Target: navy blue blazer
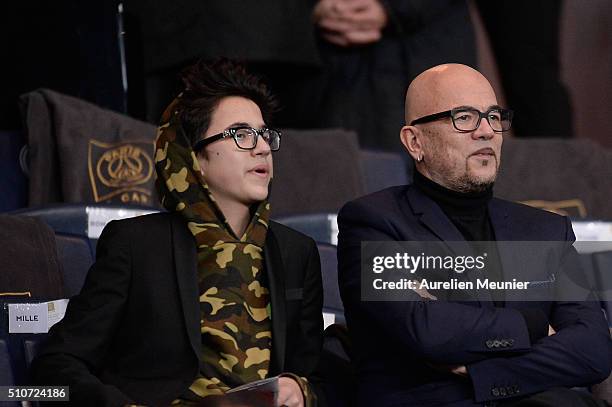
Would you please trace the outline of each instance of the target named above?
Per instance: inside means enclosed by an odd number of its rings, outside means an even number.
[[[567,387],[588,385],[602,381],[610,374],[612,362],[612,343],[605,318],[597,302],[506,302],[505,307],[495,307],[491,301],[456,303],[439,301],[371,302],[361,301],[360,253],[362,241],[464,241],[463,237],[437,204],[412,185],[389,188],[350,202],[341,209],[338,219],[339,227],[338,257],[339,283],[347,322],[353,344],[359,381],[359,401],[362,406],[397,406],[470,405],[536,393],[557,386]],[[489,203],[489,214],[497,241],[575,241],[571,223],[567,218],[523,205],[494,198]],[[526,322],[519,309],[540,308],[558,333],[531,343]],[[460,377],[438,369],[434,365],[467,365],[469,377]],[[503,340],[507,347],[489,346]],[[501,265],[508,261],[500,250]]]

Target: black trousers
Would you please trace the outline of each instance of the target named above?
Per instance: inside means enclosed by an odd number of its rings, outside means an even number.
[[[563,2],[559,0],[501,0],[497,1],[477,0],[477,5],[488,33],[509,105],[515,112],[513,124],[514,133],[518,137],[571,137],[573,132],[572,112],[568,93],[560,78],[559,43],[559,23]]]

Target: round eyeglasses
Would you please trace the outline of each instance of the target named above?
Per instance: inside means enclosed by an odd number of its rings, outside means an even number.
[[[495,107],[491,108],[485,112],[481,112],[475,108],[465,107],[461,107],[429,115],[413,120],[410,125],[422,124],[438,120],[443,118],[450,117],[455,128],[461,132],[468,132],[475,131],[480,125],[482,118],[485,118],[494,132],[504,132],[510,130],[513,116],[513,111],[508,109],[504,109],[500,107]]]
[[[277,130],[268,128],[257,129],[249,127],[234,127],[225,130],[221,133],[197,141],[193,146],[193,150],[197,152],[204,148],[206,146],[221,139],[231,137],[233,138],[238,148],[245,150],[251,150],[255,148],[260,135],[269,146],[271,151],[278,151],[280,147],[281,132]]]

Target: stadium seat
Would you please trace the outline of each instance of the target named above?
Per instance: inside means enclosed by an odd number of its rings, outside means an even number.
[[[11,131],[0,131],[0,173],[3,175],[0,178],[0,212],[4,212],[14,210],[23,207],[27,204],[27,197],[28,181],[22,167],[26,163],[21,154],[21,150],[25,143],[22,133]]]
[[[70,298],[79,293],[83,285],[87,273],[94,260],[93,255],[93,251],[89,240],[85,236],[60,233],[55,233],[58,256],[62,269],[63,283],[66,297]]]
[[[335,245],[337,244],[338,227],[337,224],[337,215],[333,213],[315,213],[311,214],[305,214],[288,216],[275,219],[276,221],[303,233],[311,237],[317,242]]]
[[[33,299],[52,299],[63,298],[64,294],[61,269],[57,254],[55,235],[49,226],[39,219],[30,217],[0,214],[0,244],[2,248],[0,252],[0,262],[3,266],[0,276],[0,294],[15,296],[24,296]]]
[[[600,289],[600,293],[602,296],[602,304],[607,316],[610,328],[612,328],[612,251],[606,251],[602,252],[597,252],[592,254],[593,261],[596,272],[595,275],[597,280],[595,285]]]
[[[514,201],[521,201],[530,205],[550,210],[576,218],[612,219],[612,207],[609,203],[609,192],[612,187],[612,150],[585,139],[529,139],[509,138],[504,140],[501,170],[495,183],[495,193],[498,197]]]
[[[324,129],[322,130],[284,130],[281,149],[274,157],[274,178],[271,184],[270,202],[273,218],[298,214],[315,213],[336,213],[346,202],[364,194],[358,141],[356,133],[338,129]]]
[[[47,335],[41,335],[32,337],[23,340],[23,347],[25,364],[28,371],[29,371],[33,360],[38,354],[41,345],[45,340]]]
[[[14,381],[13,374],[9,352],[7,343],[4,339],[0,339],[0,386],[4,386],[15,385]]]
[[[344,310],[338,286],[337,269],[336,247],[332,245],[318,242],[317,246],[321,261],[321,269],[322,275],[324,296],[323,309],[324,313],[332,314],[334,316],[333,321],[328,322],[345,323]]]
[[[411,178],[413,165],[399,153],[362,149],[360,152],[362,171],[364,182],[365,193],[371,193],[391,186],[408,184]]]
[[[157,209],[145,207],[93,204],[64,204],[33,208],[27,208],[11,212],[11,214],[18,215],[38,217],[45,222],[57,233],[87,236],[91,242],[92,251],[95,257],[95,244],[102,230],[106,224],[112,220],[132,217],[157,212]]]
[[[41,301],[29,298],[15,297],[0,297],[0,385],[4,385],[5,380],[13,385],[22,386],[31,384],[29,373],[29,367],[32,360],[36,353],[36,347],[47,338],[47,333],[41,333],[37,334],[31,333],[9,333],[8,320],[8,304],[23,303],[37,303]],[[5,406],[0,401],[0,407]]]
[[[6,341],[0,338],[0,386],[15,386],[16,384],[14,380],[13,371],[11,364],[11,360],[8,348],[8,345]],[[0,407],[21,407],[21,402],[14,402],[0,401]]]

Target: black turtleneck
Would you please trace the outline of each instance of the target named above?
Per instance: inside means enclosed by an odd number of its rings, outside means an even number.
[[[437,204],[456,227],[467,241],[496,241],[488,210],[488,205],[493,195],[492,186],[481,192],[472,192],[464,193],[450,190],[438,184],[415,171],[414,176],[414,185]],[[532,343],[543,337],[547,336],[549,323],[545,314],[540,309],[519,309],[525,320]],[[495,262],[494,267],[489,267],[487,277],[492,280],[503,281],[503,275],[499,255],[495,249],[489,254],[488,262]],[[496,291],[491,293],[495,306],[504,306],[504,291]]]
[[[425,177],[417,171],[414,172],[414,185],[440,206],[442,210],[461,233],[467,241],[495,241],[494,231],[488,215],[488,205],[493,196],[492,186],[481,192],[469,192],[465,193],[453,191],[442,186]]]

